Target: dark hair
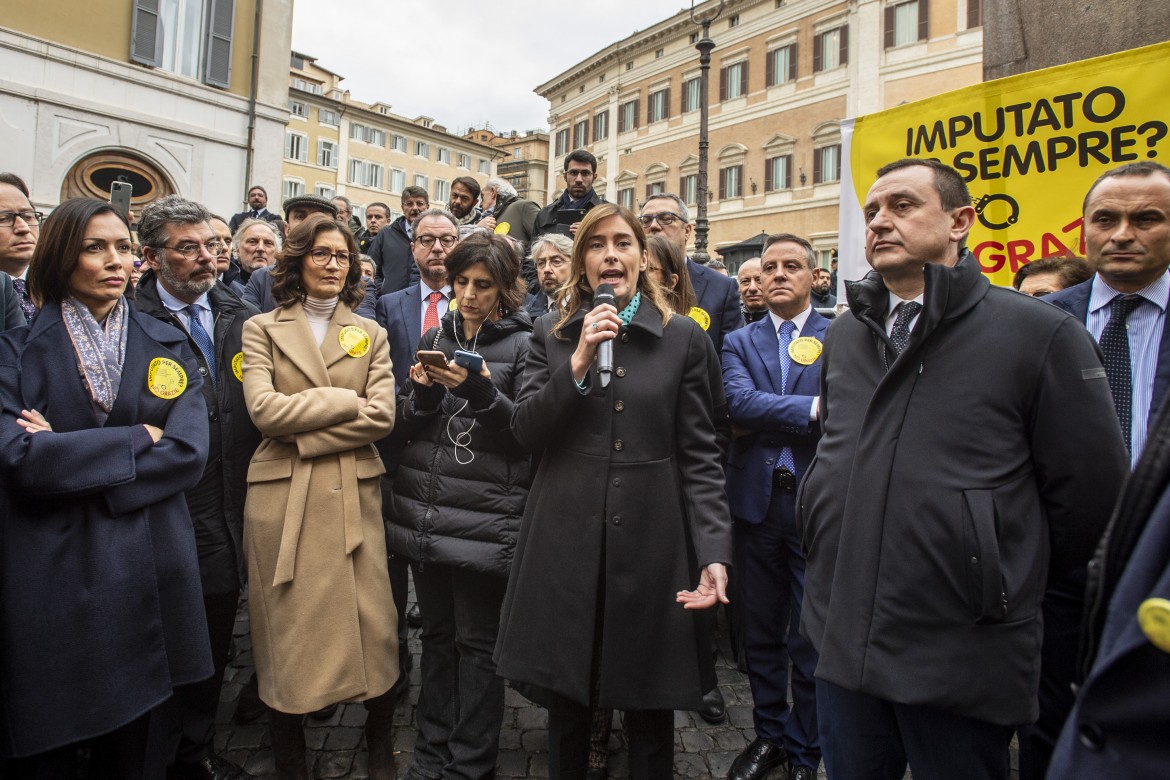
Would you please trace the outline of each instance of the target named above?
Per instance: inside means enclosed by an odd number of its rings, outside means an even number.
[[[1056,273],[1060,281],[1062,290],[1085,281],[1092,277],[1093,271],[1084,258],[1059,255],[1040,259],[1021,266],[1015,275],[1012,284],[1015,289],[1019,290],[1024,280],[1030,276],[1039,274]]]
[[[816,254],[810,242],[803,238],[794,234],[788,233],[776,233],[768,236],[765,240],[763,251],[764,252],[773,245],[779,243],[793,243],[801,247],[805,252],[808,266],[811,270],[815,270],[816,266]]]
[[[504,313],[509,313],[524,307],[525,291],[520,279],[520,260],[511,244],[504,236],[480,232],[472,234],[458,243],[446,257],[444,261],[449,283],[453,286],[456,277],[470,267],[482,263],[493,281],[499,289],[499,301]]]
[[[365,210],[368,215],[369,209],[377,207],[383,209],[385,216],[388,218],[390,214],[390,209],[388,205],[379,201],[374,202],[366,206]]]
[[[1082,206],[1082,215],[1085,211],[1090,198],[1093,192],[1101,182],[1108,178],[1121,177],[1146,177],[1160,173],[1170,179],[1170,168],[1156,162],[1142,161],[1123,165],[1105,172],[1098,177],[1090,187],[1085,196]]]
[[[661,264],[665,281],[673,274],[678,276],[674,288],[667,286],[664,291],[673,312],[686,316],[697,303],[683,252],[678,245],[661,234],[655,234],[648,237],[647,246],[649,254]]]
[[[252,186],[247,189],[246,195],[250,195],[252,191],[256,190],[260,190],[264,195],[267,200],[268,196],[266,190],[263,186],[257,184]]]
[[[570,162],[576,162],[589,164],[593,173],[596,174],[597,162],[597,158],[585,149],[578,149],[569,153],[566,157],[563,163],[563,170],[567,172]]]
[[[939,194],[942,207],[947,211],[971,205],[971,198],[966,183],[955,169],[937,160],[930,158],[903,158],[880,167],[877,171],[877,178],[907,167],[918,166],[930,168],[933,172],[935,187]]]
[[[412,185],[403,189],[400,198],[402,202],[409,198],[422,197],[429,203],[430,201],[429,196],[425,188]]]
[[[225,219],[217,214],[211,213],[209,219],[217,220],[225,224],[225,225],[229,225],[229,221]]]
[[[459,176],[452,180],[451,187],[453,189],[455,185],[461,185],[467,189],[472,195],[473,199],[479,199],[481,191],[479,183],[473,178],[469,176]]]
[[[316,213],[310,216],[296,226],[289,234],[281,250],[277,252],[275,264],[271,272],[273,298],[278,306],[285,307],[295,302],[303,302],[308,295],[303,286],[302,266],[319,235],[330,232],[338,232],[343,236],[349,252],[356,258],[359,252],[351,231],[327,214]],[[349,265],[339,299],[353,311],[363,302],[365,291],[360,262],[355,259]]]
[[[0,172],[0,184],[8,184],[20,190],[26,198],[31,198],[30,191],[24,180],[15,174],[7,172]]]
[[[128,241],[132,237],[127,219],[110,204],[93,198],[73,198],[61,203],[42,223],[34,252],[27,273],[27,282],[30,296],[41,305],[50,302],[60,302],[69,296],[69,281],[78,264],[88,223],[95,217],[106,214],[114,214],[126,227]]]

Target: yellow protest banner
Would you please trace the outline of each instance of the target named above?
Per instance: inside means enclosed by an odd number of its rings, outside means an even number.
[[[978,215],[967,242],[992,282],[1009,286],[1016,271],[1030,261],[1054,255],[1083,255],[1082,200],[1090,185],[1102,172],[1126,163],[1147,160],[1170,164],[1170,46],[1167,42],[976,85],[845,122],[842,133],[841,276],[854,280],[866,272],[861,204],[879,166],[902,157],[935,158],[956,168],[967,182]]]

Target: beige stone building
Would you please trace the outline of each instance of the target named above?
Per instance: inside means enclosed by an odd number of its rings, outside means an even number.
[[[136,210],[162,195],[177,193],[228,214],[238,209],[250,181],[272,186],[280,181],[281,148],[287,116],[287,71],[291,37],[292,0],[130,0],[123,2],[59,0],[50,4],[5,2],[0,25],[0,143],[5,152],[2,167],[27,180],[36,206],[50,209],[65,198],[83,195],[106,199],[113,180],[129,181],[134,187],[132,205]]]
[[[841,121],[982,81],[982,31],[977,0],[729,0],[710,28],[715,45],[710,69],[709,249],[712,253],[759,234],[786,231],[809,237],[825,262],[837,243]],[[693,210],[698,202],[699,61],[695,45],[702,29],[691,21],[688,9],[608,46],[536,88],[550,103],[551,148],[549,171],[549,197],[560,195],[564,155],[576,148],[585,147],[599,158],[597,191],[609,200],[636,207],[648,194],[665,191],[681,194]],[[713,13],[719,0],[708,0],[696,6],[697,14]]]
[[[548,199],[549,134],[541,130],[529,130],[522,134],[514,130],[499,136],[489,129],[471,129],[464,137],[486,143],[508,153],[508,157],[499,162],[498,175],[512,183],[520,197],[530,199],[543,206]]]
[[[289,75],[288,119],[285,140],[281,199],[304,193],[326,196],[345,195],[354,205],[354,213],[362,219],[365,206],[376,201],[389,204],[394,219],[401,215],[401,190],[410,185],[424,187],[434,204],[447,204],[452,179],[469,175],[481,183],[496,173],[496,163],[507,154],[491,145],[453,135],[429,117],[406,118],[393,113],[388,103],[367,104],[356,100],[341,85],[343,77],[320,66],[314,58],[293,51]]]

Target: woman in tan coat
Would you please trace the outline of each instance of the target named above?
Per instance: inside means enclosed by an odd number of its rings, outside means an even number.
[[[391,740],[392,700],[389,690],[398,677],[396,615],[391,596],[378,479],[385,469],[372,443],[388,435],[394,420],[394,386],[385,331],[377,323],[352,314],[364,290],[355,242],[349,231],[322,214],[302,222],[291,232],[272,272],[276,310],[250,319],[243,332],[244,393],[250,415],[265,437],[249,467],[244,539],[250,582],[249,613],[260,697],[270,708],[270,730],[278,777],[307,778],[301,715],[341,701],[364,701],[369,712],[366,728],[371,779],[395,777]]]

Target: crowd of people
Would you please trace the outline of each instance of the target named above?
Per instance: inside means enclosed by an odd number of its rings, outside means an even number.
[[[714,613],[725,608],[752,693],[755,738],[730,765],[728,780],[761,780],[778,768],[791,780],[872,778],[1007,779],[1017,738],[1020,778],[1156,777],[1164,771],[1170,673],[1170,412],[1160,413],[1170,382],[1170,169],[1148,161],[1103,171],[1084,196],[1084,258],[1050,257],[1019,268],[1012,290],[991,286],[965,242],[976,215],[960,174],[935,160],[901,159],[878,169],[863,205],[869,273],[838,288],[807,238],[776,230],[732,278],[687,256],[693,229],[686,201],[670,193],[651,194],[636,214],[595,192],[596,158],[580,149],[564,159],[564,192],[542,209],[501,180],[455,179],[447,205],[407,186],[397,220],[386,203],[369,204],[361,224],[346,197],[293,196],[274,214],[260,185],[228,220],[177,194],[148,203],[135,218],[100,200],[75,198],[40,214],[21,178],[0,173],[0,747],[4,778],[251,778],[214,749],[215,720],[239,602],[246,593],[255,669],[250,698],[266,719],[278,778],[308,778],[303,718],[362,701],[370,778],[493,778],[507,684],[548,710],[550,777],[604,779],[613,711],[622,713],[632,779],[672,777],[676,709],[719,724],[727,715],[715,672]],[[394,712],[414,663],[405,638],[412,619],[422,624],[414,763],[395,766]],[[419,614],[405,609],[412,578]]]

